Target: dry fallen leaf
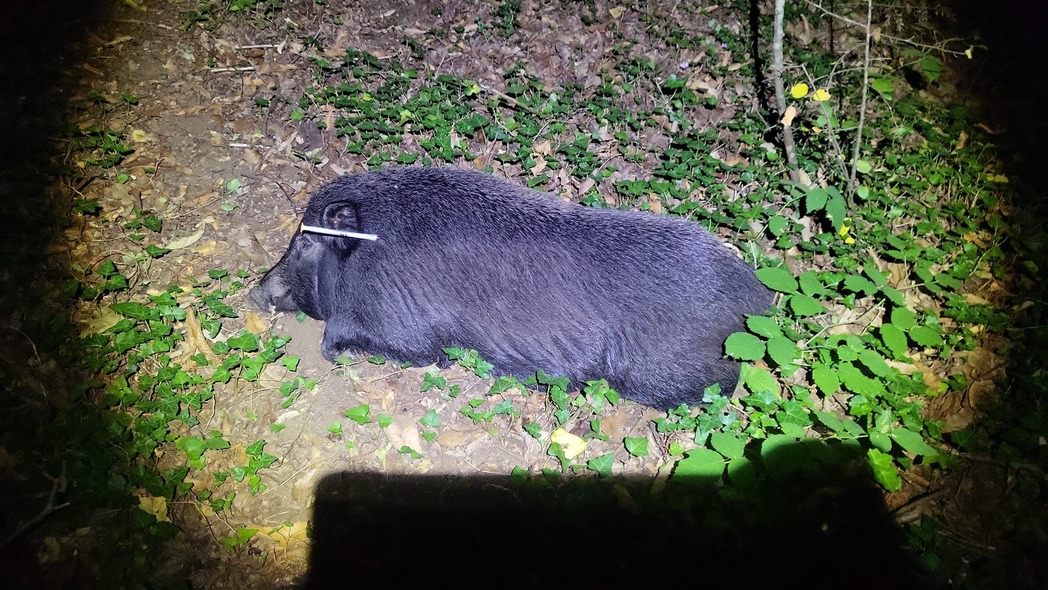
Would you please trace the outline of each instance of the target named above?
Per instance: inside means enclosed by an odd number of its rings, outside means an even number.
[[[113,311],[108,307],[102,307],[97,310],[93,317],[92,317],[82,324],[81,336],[101,333],[113,326],[122,319],[122,316]]]
[[[540,174],[545,168],[547,164],[546,160],[541,156],[537,154],[532,156],[536,164],[530,168],[530,172],[535,175]]]
[[[470,439],[472,435],[472,431],[463,431],[451,429],[441,431],[436,440],[443,448],[450,449],[460,446]]]
[[[393,422],[384,431],[394,448],[398,450],[405,446],[417,451],[423,448],[418,429],[410,416],[402,415],[395,418]]]
[[[202,327],[196,318],[192,307],[187,307],[186,312],[186,317],[184,321],[186,328],[186,339],[180,347],[183,349],[178,358],[185,359],[190,357],[197,353],[203,354],[211,363],[216,364],[220,363],[221,359],[213,352],[208,340],[203,333]]]
[[[167,505],[166,498],[162,497],[144,496],[139,498],[139,508],[145,512],[154,516],[158,522],[170,522],[167,511]]]
[[[262,319],[260,315],[254,311],[248,310],[245,314],[245,329],[249,332],[256,335],[262,334],[268,330],[268,322]]]
[[[204,230],[202,223],[197,231],[177,239],[173,240],[165,245],[164,248],[171,250],[175,250],[185,248],[197,242],[202,237]]]

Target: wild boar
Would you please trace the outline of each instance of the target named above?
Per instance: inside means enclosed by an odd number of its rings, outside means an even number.
[[[321,350],[330,361],[348,349],[421,365],[448,362],[442,347],[455,346],[477,350],[499,373],[525,378],[538,370],[569,378],[574,386],[601,377],[627,398],[661,409],[700,402],[705,388],[715,383],[729,396],[738,381],[739,365],[724,358],[723,344],[728,335],[743,328],[744,315],[764,312],[773,298],[746,263],[696,223],[657,214],[584,207],[480,173],[458,169],[410,167],[341,176],[313,193],[302,221],[306,225],[378,235],[375,241],[300,232],[293,237],[286,253],[249,294],[259,308],[303,312],[326,323]]]

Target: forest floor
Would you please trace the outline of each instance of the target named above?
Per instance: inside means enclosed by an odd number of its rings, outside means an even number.
[[[594,89],[624,39],[664,72],[679,70],[697,50],[670,46],[652,31],[671,23],[691,38],[711,35],[710,24],[745,30],[747,15],[675,1],[645,3],[644,10],[624,10],[610,3],[527,3],[510,36],[494,34],[503,18],[497,2],[407,0],[290,2],[273,12],[202,14],[194,0],[147,3],[145,11],[119,5],[87,41],[87,58],[70,64],[77,85],[68,89],[68,128],[85,130],[98,126],[121,130],[131,151],[120,162],[121,181],[101,172],[76,185],[77,198],[98,202],[103,214],[78,216],[47,252],[88,268],[109,256],[135,249],[128,226],[150,211],[164,221],[156,241],[171,252],[139,263],[129,277],[132,293],[157,293],[174,284],[190,290],[215,269],[253,273],[280,260],[312,190],[339,174],[367,171],[369,154],[348,152],[331,119],[325,129],[291,114],[303,90],[317,84],[317,63],[342,59],[347,47],[424,72],[470,79],[494,99],[505,98],[507,67],[521,67],[540,84]],[[165,514],[184,531],[148,557],[160,578],[190,580],[194,588],[288,588],[309,575],[311,539],[318,539],[318,494],[327,494],[327,511],[350,498],[401,494],[419,506],[450,491],[433,483],[457,477],[476,480],[457,502],[476,502],[476,513],[458,513],[460,519],[507,518],[484,508],[484,488],[503,488],[513,470],[560,470],[561,462],[526,426],[547,434],[561,427],[544,395],[496,394],[471,407],[469,394],[488,390],[492,383],[457,365],[441,371],[443,393],[421,391],[437,373],[433,367],[408,368],[362,361],[335,367],[319,354],[324,324],[307,318],[248,310],[244,288],[226,300],[239,314],[222,324],[223,339],[242,331],[287,337],[286,354],[300,359],[294,374],[279,364],[270,365],[256,382],[233,381],[216,387],[214,396],[182,434],[204,436],[217,430],[231,446],[185,480],[195,488],[237,492],[231,507],[218,513],[204,502],[176,501]],[[926,481],[915,471],[905,491],[884,497],[887,510],[906,525],[932,513],[953,524],[954,539],[996,539],[1015,529],[1014,514],[1041,509],[1038,484],[997,462],[974,463],[951,481]],[[653,490],[664,484],[673,463],[674,434],[655,431],[652,420],[666,414],[631,402],[599,412],[601,438],[590,438],[579,460],[612,457],[610,472]],[[372,525],[371,534],[389,534],[402,554],[354,556],[343,573],[352,580],[354,565],[379,562],[387,573],[448,541],[432,538],[445,529],[408,526],[399,512]],[[216,487],[212,475],[249,462],[253,444],[261,439],[276,462],[260,472],[260,492],[232,480]],[[512,179],[526,176],[523,166],[501,161],[498,140],[472,137],[473,160],[461,164]],[[710,127],[758,104],[753,89],[718,87],[719,105],[703,111]],[[32,557],[43,563],[65,563],[90,531],[52,538]],[[576,202],[593,187],[562,168],[550,171],[545,189]],[[589,531],[587,538],[562,538],[552,529],[537,551],[563,559],[608,531]],[[990,389],[1005,373],[989,346],[968,360]],[[972,404],[953,400],[932,408],[942,420],[968,425],[977,413]],[[85,333],[111,321],[104,307],[88,301],[75,314]],[[637,177],[648,164],[606,154],[617,165],[613,179]],[[156,451],[158,469],[184,466],[186,457],[172,445]],[[514,396],[513,411],[476,419],[462,409],[497,410],[504,396]],[[291,404],[280,386],[296,376],[314,385],[300,388]],[[563,425],[580,438],[592,428],[588,417]],[[630,453],[624,440],[649,439],[646,455]],[[361,404],[370,408],[371,421],[349,417]],[[644,138],[653,146],[669,144],[668,132]],[[342,543],[340,535],[319,530],[326,543]],[[67,585],[78,573],[54,574]],[[98,570],[84,558],[74,569]],[[90,170],[88,162],[70,161],[72,168]],[[367,494],[353,491],[372,481]],[[395,538],[408,529],[416,538]]]

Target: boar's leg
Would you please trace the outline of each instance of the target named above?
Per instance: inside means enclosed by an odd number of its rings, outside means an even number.
[[[685,347],[666,347],[643,351],[610,375],[608,382],[627,398],[661,410],[668,410],[685,403],[693,406],[701,403],[705,388],[715,383],[720,385],[720,395],[732,397],[739,378],[739,367],[737,363],[721,358],[721,347],[712,345],[712,341],[689,349]]]
[[[410,349],[394,344],[387,335],[378,334],[362,325],[350,314],[341,314],[326,321],[324,336],[322,342],[322,355],[332,363],[339,355],[349,351],[380,355],[396,361],[408,362],[415,366],[425,366],[441,361],[440,349],[429,350],[419,349]]]

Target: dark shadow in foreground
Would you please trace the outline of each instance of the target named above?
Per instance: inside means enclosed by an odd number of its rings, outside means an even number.
[[[731,580],[752,587],[759,583],[811,583],[818,587],[843,585],[849,588],[922,588],[917,562],[903,550],[902,533],[884,509],[881,496],[857,461],[837,462],[841,449],[807,440],[764,457],[736,477],[742,485],[722,486],[719,478],[677,477],[661,482],[647,478],[546,476],[518,477],[401,476],[342,472],[325,477],[317,487],[313,523],[313,548],[306,589],[327,589],[377,581],[398,586],[449,579],[455,588],[543,588],[582,584],[591,587],[619,588],[645,582],[702,584]]]

